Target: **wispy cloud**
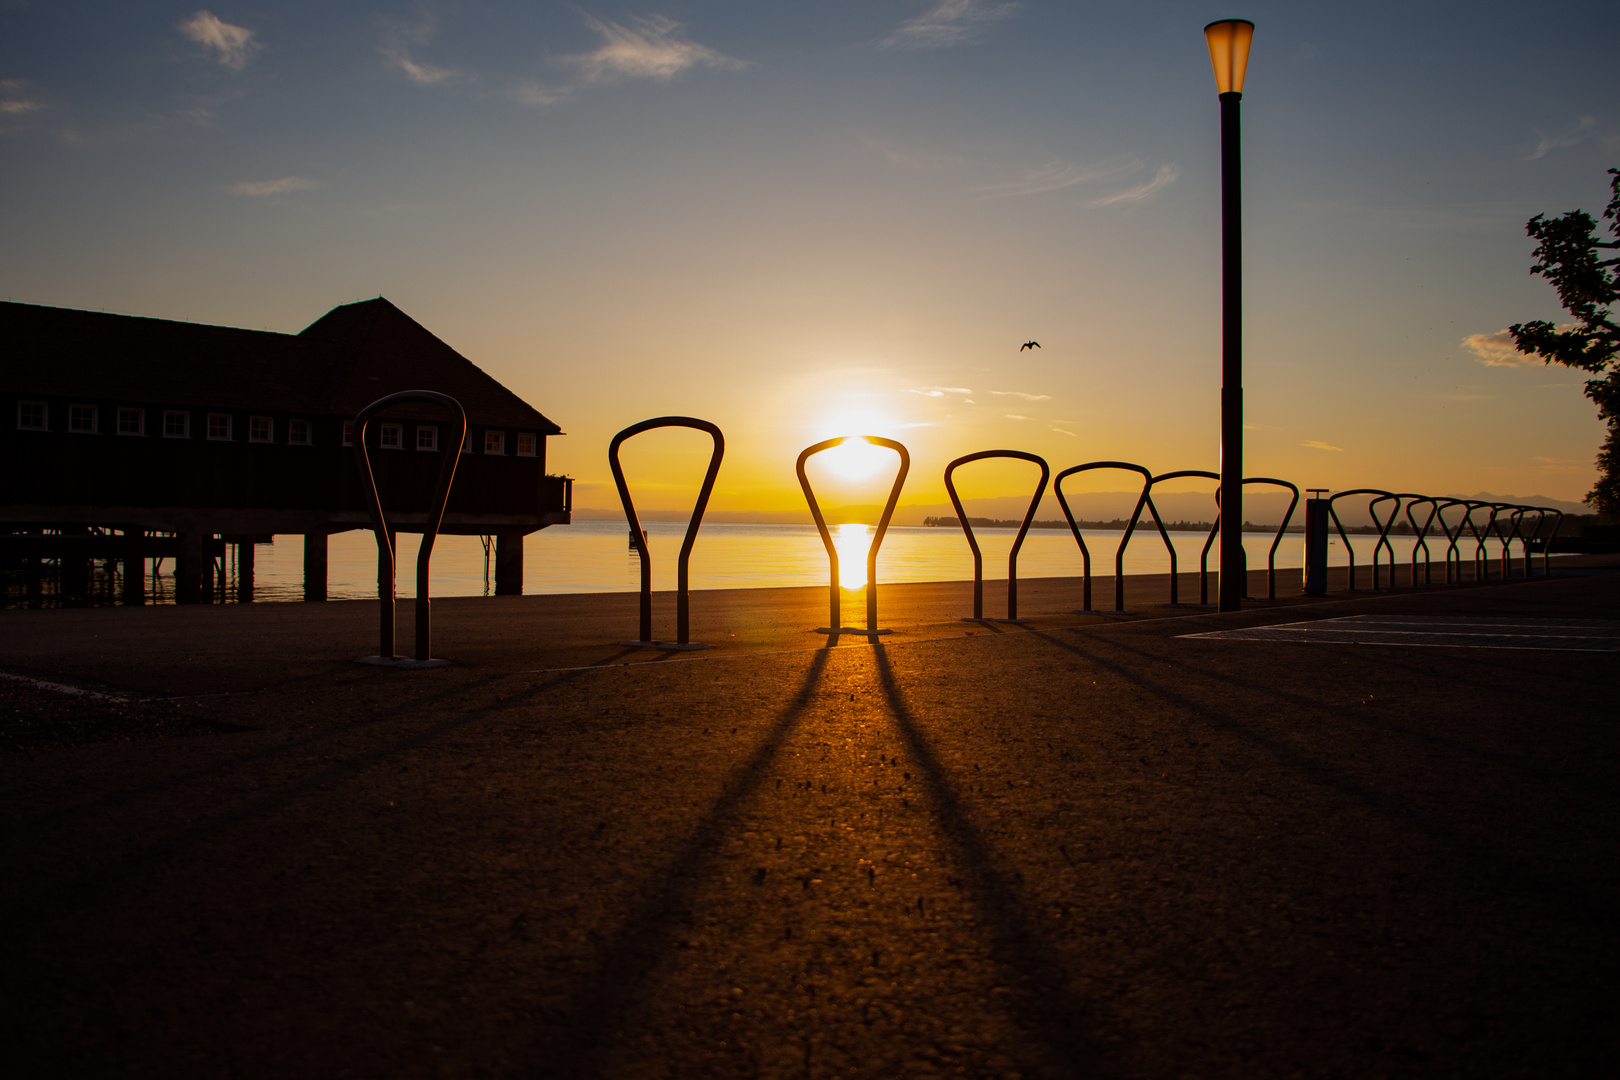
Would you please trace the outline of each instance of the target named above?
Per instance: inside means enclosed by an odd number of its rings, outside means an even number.
[[[1078,437],[1076,433],[1054,426],[1049,425],[1049,430],[1072,437]]]
[[[320,182],[297,176],[289,176],[279,179],[264,181],[243,182],[227,186],[226,190],[234,194],[253,197],[264,197],[325,186]]]
[[[436,26],[431,19],[385,22],[380,52],[417,85],[446,85],[483,82],[495,94],[532,108],[543,108],[571,101],[590,86],[634,79],[665,83],[696,67],[737,72],[753,65],[686,38],[683,24],[662,16],[634,16],[622,23],[585,16],[585,24],[601,38],[600,46],[587,52],[554,57],[551,62],[569,73],[553,81],[533,78],[515,79],[499,89],[496,79],[480,79],[477,73],[419,62],[413,53],[431,42]]]
[[[1320,441],[1311,440],[1300,443],[1301,447],[1331,451],[1338,451],[1342,452],[1344,448]]]
[[[1051,395],[1045,394],[1032,394],[1023,392],[1009,391],[990,391],[991,394],[997,396],[1012,396],[1021,398],[1032,401],[1038,401],[1051,400]]]
[[[1169,164],[1160,164],[1152,178],[1142,183],[1113,194],[1093,199],[1089,204],[1095,207],[1116,206],[1130,209],[1149,200],[1174,183],[1178,177],[1179,171],[1176,166]]]
[[[942,397],[946,394],[957,394],[966,395],[974,392],[967,388],[936,386],[927,386],[908,390],[908,392],[936,398]]]
[[[1539,472],[1556,474],[1585,472],[1592,468],[1591,462],[1577,459],[1564,459],[1539,456],[1533,459],[1538,463],[1537,468]]]
[[[259,46],[252,30],[224,22],[207,10],[200,10],[177,26],[180,32],[189,39],[205,47],[222,66],[235,70],[241,70]]]
[[[1014,178],[972,189],[979,199],[995,199],[1039,194],[1082,185],[1119,182],[1147,167],[1139,158],[1117,157],[1100,163],[1087,164],[1053,161],[1041,166],[1027,168]],[[1093,207],[1118,207],[1129,210],[1151,199],[1176,181],[1180,170],[1173,164],[1161,164],[1150,178],[1120,190],[1092,197],[1087,204]]]
[[[1478,333],[1467,336],[1460,343],[1460,347],[1473,355],[1484,365],[1505,367],[1524,366],[1542,366],[1542,361],[1534,356],[1518,351],[1508,330],[1504,329],[1493,333]]]
[[[1565,148],[1577,145],[1598,134],[1599,128],[1597,117],[1582,116],[1573,127],[1557,134],[1550,134],[1537,130],[1537,144],[1525,156],[1524,160],[1533,160],[1540,159],[1553,149]]]
[[[682,24],[663,16],[637,16],[630,19],[627,25],[586,16],[587,25],[602,37],[602,44],[591,52],[563,57],[562,62],[578,68],[585,84],[602,83],[632,78],[666,81],[694,67],[737,71],[751,66],[746,62],[727,56],[710,47],[689,40],[684,36]]]
[[[1009,0],[939,0],[930,9],[904,22],[878,44],[884,48],[919,49],[938,49],[969,43],[981,35],[989,26],[1014,14],[1021,5]]]
[[[1160,164],[1150,177],[1140,178],[1148,166],[1141,158],[1127,153],[1100,160],[1083,162],[1054,158],[1037,165],[1009,162],[1007,152],[985,148],[960,152],[945,152],[882,138],[861,136],[860,144],[892,166],[919,173],[975,175],[984,179],[965,188],[975,199],[990,200],[1036,195],[1088,185],[1098,192],[1087,203],[1094,207],[1119,207],[1130,210],[1173,185],[1180,173],[1176,165]]]
[[[506,95],[518,103],[531,108],[542,108],[566,101],[573,96],[573,88],[566,86],[548,86],[532,80],[521,80],[507,89]]]
[[[415,84],[425,86],[439,85],[455,80],[459,74],[454,68],[441,67],[417,61],[412,54],[414,49],[429,44],[437,26],[430,16],[416,21],[388,19],[382,20],[383,32],[379,50],[391,65],[399,69]]]
[[[1026,421],[1030,419],[1029,417],[1017,414],[1004,414],[1005,418],[1022,421]]]
[[[26,89],[29,84],[26,80],[16,79],[2,79],[0,83],[0,116],[20,116],[40,110],[44,106],[27,95]]]
[[[936,172],[956,169],[973,164],[969,159],[957,154],[943,154],[915,147],[903,145],[891,140],[863,136],[858,140],[867,149],[883,158],[893,165],[917,172]]]
[[[1039,166],[1025,168],[1014,178],[973,188],[974,194],[983,199],[993,199],[1029,195],[1059,190],[1081,184],[1121,177],[1141,167],[1139,160],[1128,158],[1115,158],[1100,163],[1086,164],[1055,161]]]

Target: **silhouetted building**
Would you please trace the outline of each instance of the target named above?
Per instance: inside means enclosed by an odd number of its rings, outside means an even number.
[[[353,417],[370,402],[395,391],[426,388],[454,396],[466,410],[469,428],[441,532],[498,536],[497,592],[520,592],[522,536],[570,520],[570,481],[546,473],[546,439],[561,432],[555,424],[383,298],[337,307],[297,335],[0,302],[0,418],[0,527],[15,558],[71,544],[76,531],[89,553],[116,542],[125,564],[126,601],[140,603],[143,559],[171,552],[177,559],[176,595],[183,601],[207,600],[212,591],[212,554],[225,542],[239,543],[250,583],[252,537],[280,533],[306,536],[305,598],[325,599],[326,535],[371,525],[351,442]],[[419,532],[453,429],[443,409],[413,402],[371,422],[372,463],[391,526]]]

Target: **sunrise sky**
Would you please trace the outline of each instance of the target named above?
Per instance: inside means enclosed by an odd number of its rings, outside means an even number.
[[[1561,317],[1552,288],[1531,275],[1524,221],[1536,212],[1603,208],[1608,166],[1620,166],[1620,6],[1594,3],[1019,3],[990,0],[636,3],[128,3],[4,0],[0,4],[0,295],[19,301],[295,332],[337,304],[382,294],[561,424],[551,465],[578,478],[578,506],[614,505],[604,450],[614,431],[652,415],[687,412],[721,424],[729,442],[716,511],[799,510],[793,458],[809,442],[854,431],[902,439],[914,454],[905,503],[944,503],[940,473],[950,457],[996,446],[1036,451],[1057,468],[1105,456],[1165,469],[1216,468],[1219,353],[1217,102],[1201,27],[1214,18],[1245,16],[1258,24],[1245,88],[1248,470],[1301,484],[1581,498],[1602,429],[1573,372],[1517,364],[1495,334],[1514,321]],[[704,436],[648,435],[626,455],[650,505],[678,506],[702,475]],[[1022,477],[988,468],[963,481],[969,495],[1005,494]]]

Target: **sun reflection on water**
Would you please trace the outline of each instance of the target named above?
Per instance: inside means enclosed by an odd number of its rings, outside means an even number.
[[[851,589],[864,587],[867,583],[866,564],[871,534],[871,526],[857,523],[842,523],[833,528],[833,542],[838,554],[840,586],[844,588]]]

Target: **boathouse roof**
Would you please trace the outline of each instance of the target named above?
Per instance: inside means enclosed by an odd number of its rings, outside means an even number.
[[[560,434],[558,426],[383,297],[337,307],[296,335],[0,301],[0,383],[10,392],[65,397],[88,394],[185,406],[351,416],[384,394],[409,389],[433,389],[458,398],[475,424],[531,428],[544,435]]]

